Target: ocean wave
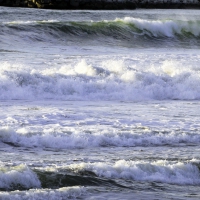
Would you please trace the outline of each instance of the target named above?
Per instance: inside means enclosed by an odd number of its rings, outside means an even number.
[[[125,60],[104,60],[100,63],[96,64],[83,60],[67,65],[46,68],[34,69],[30,66],[21,66],[16,64],[2,63],[0,73],[0,99],[41,99],[80,100],[112,100],[127,101],[150,100],[164,100],[168,99],[185,100],[200,100],[200,87],[199,70],[195,62],[193,67],[188,66],[184,66],[184,63],[178,63],[178,61],[169,60],[163,61],[157,67],[150,66],[148,58],[145,58],[145,60],[141,60],[141,63],[136,63],[136,61],[131,61],[127,64]]]
[[[124,32],[124,34],[132,32],[132,34],[140,34],[152,36],[157,37],[173,37],[176,35],[192,35],[196,37],[200,36],[200,27],[199,29],[200,21],[198,20],[148,20],[136,18],[128,17],[123,18],[116,18],[115,20],[91,21],[62,21],[50,20],[44,21],[46,20],[40,21],[20,21],[6,22],[2,24],[8,27],[17,29],[17,27],[23,26],[23,28],[28,30],[31,26],[39,28],[43,28],[47,30],[47,31],[51,30],[55,30],[67,33],[73,33],[75,35],[82,32],[89,34],[95,33],[94,34],[102,33],[104,35],[108,35],[113,36],[111,35],[115,32],[121,33]]]
[[[60,170],[64,172],[66,170],[70,170],[77,174],[81,173],[82,174],[86,173],[87,175],[92,176],[104,177],[110,180],[119,179],[138,181],[159,182],[172,184],[185,185],[200,185],[200,177],[199,168],[194,164],[190,162],[186,163],[176,161],[172,162],[161,160],[149,162],[150,161],[132,161],[120,160],[114,163],[103,163],[99,162],[89,163],[83,163],[73,164],[66,166],[61,167],[57,167],[53,170],[59,171]],[[48,171],[48,167],[46,170]]]
[[[100,186],[111,185],[115,187],[125,187],[122,182],[115,182],[116,179],[120,179],[126,181],[153,182],[182,185],[200,185],[200,179],[198,163],[194,163],[192,160],[187,162],[159,160],[155,161],[132,161],[120,160],[113,163],[97,162],[90,163],[84,162],[66,165],[56,165],[44,167],[33,167],[32,170],[25,165],[9,166],[1,166],[0,177],[1,184],[0,186],[1,190],[0,195],[1,198],[16,196],[25,199],[35,198],[39,196],[46,199],[51,194],[52,198],[61,195],[69,198],[72,197],[77,197],[86,192],[84,187],[93,186]],[[81,183],[82,187],[78,187]]]
[[[180,162],[176,163],[169,163],[165,161],[158,161],[150,163],[149,162],[131,161],[120,160],[113,165],[103,163],[85,164],[86,163],[78,164],[74,164],[68,167],[79,171],[84,170],[91,171],[97,175],[101,177],[112,178],[117,179],[115,178],[120,178],[128,180],[151,181],[178,184],[199,184],[200,182],[199,170],[196,166],[189,163],[184,164]]]
[[[25,165],[21,164],[23,165],[11,166],[1,166],[0,164],[0,189],[3,190],[17,190],[21,189],[21,190],[25,189],[36,188],[40,188],[41,186],[40,182],[36,174],[29,168]],[[1,197],[1,193],[0,195]]]
[[[155,37],[167,37],[172,38],[176,36],[184,36],[184,38],[186,38],[190,36],[193,37],[199,37],[200,35],[200,30],[199,26],[200,22],[199,20],[188,21],[174,20],[151,20],[137,19],[129,17],[125,17],[124,19],[117,19],[117,21],[125,23],[138,29],[139,32]]]
[[[55,37],[66,37],[66,35],[81,36],[85,35],[106,36],[122,39],[127,39],[129,38],[134,39],[134,37],[139,36],[143,37],[147,36],[151,38],[180,38],[178,39],[185,38],[199,38],[200,34],[200,27],[199,29],[200,21],[198,20],[150,20],[140,19],[129,17],[123,18],[117,18],[114,20],[92,21],[58,21],[54,20],[40,21],[15,21],[2,23],[1,26],[8,30],[10,34],[12,29],[15,34],[19,31],[23,33],[24,31],[35,33],[45,33],[46,36],[51,35]]]
[[[104,147],[113,146],[118,147],[153,146],[159,146],[174,145],[179,146],[191,144],[195,145],[200,144],[200,135],[197,133],[189,133],[182,131],[167,131],[145,131],[137,130],[137,126],[133,131],[118,131],[117,133],[115,129],[109,129],[108,131],[102,130],[94,131],[96,130],[88,130],[80,132],[80,130],[73,129],[60,131],[52,130],[45,130],[39,133],[37,129],[35,132],[22,130],[24,131],[20,132],[20,130],[16,132],[10,128],[0,128],[0,142],[13,146],[18,147],[22,146],[25,147],[54,148],[52,149],[70,149],[98,147]]]

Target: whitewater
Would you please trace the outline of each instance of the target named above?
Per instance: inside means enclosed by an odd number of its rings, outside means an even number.
[[[58,10],[43,10],[23,8],[14,8],[0,7],[0,199],[4,200],[15,199],[23,200],[36,199],[46,200],[86,199],[90,200],[95,199],[130,199],[146,200],[161,199],[165,200],[172,199],[199,199],[200,173],[200,60],[200,10],[124,10],[120,11]]]

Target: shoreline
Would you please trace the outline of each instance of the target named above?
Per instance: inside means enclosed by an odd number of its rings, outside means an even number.
[[[0,6],[13,7],[23,7],[32,8],[53,9],[64,9],[68,10],[72,9],[79,10],[125,10],[133,10],[138,8],[149,9],[200,9],[200,0],[0,0]]]

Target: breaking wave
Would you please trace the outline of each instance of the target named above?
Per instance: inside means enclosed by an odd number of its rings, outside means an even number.
[[[84,193],[85,191],[84,187],[91,186],[111,185],[115,187],[125,187],[122,182],[115,182],[116,178],[127,181],[138,181],[157,182],[181,185],[200,185],[199,163],[190,161],[186,163],[177,161],[171,161],[161,160],[149,162],[150,161],[132,161],[120,160],[113,163],[103,163],[99,162],[87,163],[86,162],[67,165],[57,166],[56,165],[47,167],[34,167],[31,169],[24,165],[10,166],[1,166],[0,171],[1,190],[6,191],[14,191],[8,194],[11,195],[15,193],[21,196],[33,197],[44,194],[45,200],[49,193],[53,195],[66,195],[66,197],[76,197]],[[0,198],[7,196],[6,192],[0,192]],[[24,189],[29,189],[28,196],[26,196]]]
[[[109,180],[122,179],[127,180],[138,181],[159,182],[172,184],[185,185],[200,185],[200,176],[199,169],[196,164],[191,162],[185,163],[176,161],[172,162],[161,160],[156,161],[152,162],[144,161],[132,161],[120,160],[112,164],[106,163],[97,162],[91,163],[86,163],[72,164],[64,167],[58,167],[54,169],[54,173],[57,171],[67,172],[67,170],[73,171],[74,173],[84,175],[88,177],[94,177],[96,176],[100,178],[105,178]],[[48,167],[46,170],[48,171]]]
[[[91,40],[95,39],[102,43],[107,41],[107,38],[109,38],[126,42],[130,44],[131,43],[138,46],[142,46],[154,44],[163,44],[164,41],[170,43],[169,45],[177,47],[177,44],[185,44],[190,46],[192,41],[192,45],[199,45],[200,33],[200,21],[196,20],[185,21],[177,20],[147,20],[128,17],[123,18],[118,18],[112,21],[106,21],[108,20],[100,21],[56,21],[52,20],[46,21],[18,21],[8,22],[0,24],[1,28],[1,36],[0,38],[3,42],[3,38],[8,34],[11,35],[15,38],[22,41],[27,40],[37,42],[41,41],[52,42],[58,42],[62,43],[68,41],[70,37],[74,37],[82,39],[84,36],[84,40]]]
[[[136,58],[132,60],[128,59],[129,64],[124,60],[104,60],[97,64],[84,60],[79,60],[75,63],[65,65],[64,63],[60,66],[52,67],[52,66],[39,69],[34,69],[30,66],[27,66],[23,64],[12,64],[5,62],[0,64],[1,68],[0,73],[0,99],[40,99],[75,100],[118,100],[127,101],[150,100],[164,100],[168,99],[189,100],[196,100],[200,99],[200,77],[199,70],[195,62],[192,67],[190,66],[184,66],[184,63],[179,63],[175,60],[171,60],[162,61],[162,63],[158,60],[159,66],[152,66],[149,62],[150,58],[142,58],[139,64]]]
[[[20,131],[15,132],[13,129],[6,128],[2,128],[0,131],[0,142],[13,146],[36,147],[42,148],[65,149],[87,148],[96,147],[103,147],[114,146],[118,147],[151,146],[157,146],[174,145],[179,146],[191,144],[196,145],[200,144],[200,135],[197,133],[187,133],[183,131],[171,132],[159,131],[161,132],[152,131],[146,132],[145,130],[139,133],[135,127],[134,131],[118,131],[116,134],[116,130],[102,131],[98,130],[98,131],[93,130],[84,131],[80,132],[75,129],[70,131],[65,130],[62,132],[53,130],[45,131],[38,133],[38,131],[34,132],[26,132],[20,133]]]
[[[1,166],[0,164],[0,189],[7,190],[25,189],[36,188],[40,188],[41,186],[40,182],[36,174],[29,168],[25,165],[11,166]]]

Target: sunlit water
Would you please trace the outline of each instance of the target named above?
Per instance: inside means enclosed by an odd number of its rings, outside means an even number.
[[[199,121],[200,113],[200,53],[200,10],[146,10],[124,11],[74,11],[44,10],[0,7],[0,14],[0,155],[0,199],[125,199],[200,199],[200,169],[200,125]]]

